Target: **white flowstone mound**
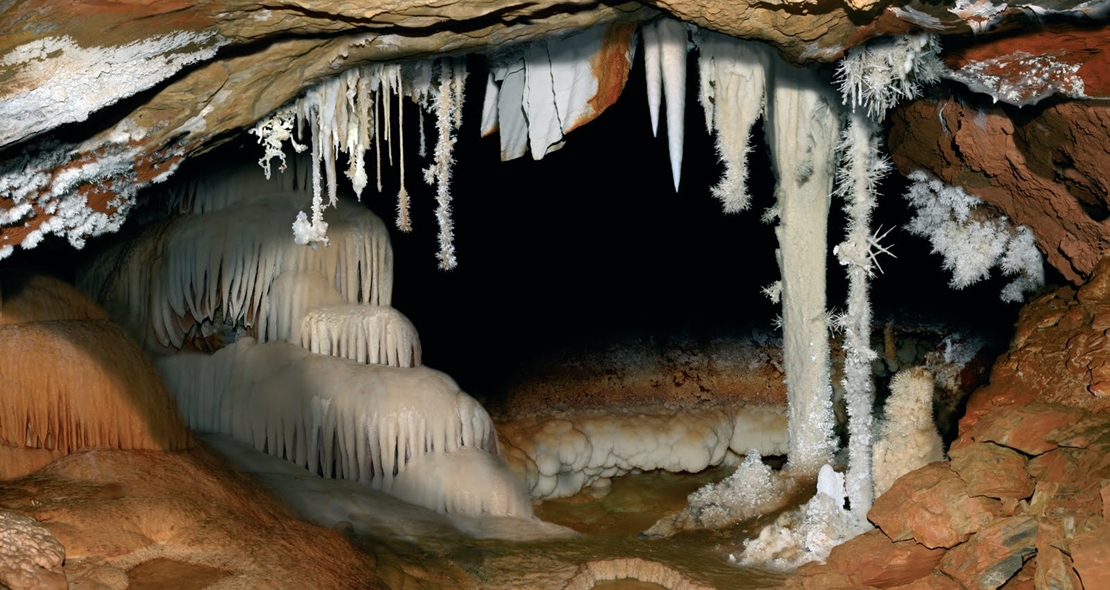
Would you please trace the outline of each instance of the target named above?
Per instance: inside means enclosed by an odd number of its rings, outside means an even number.
[[[418,334],[415,327],[408,318],[390,306],[371,306],[352,304],[338,304],[313,308],[303,316],[299,330],[301,346],[314,353],[334,356],[364,363],[384,364],[399,367],[412,367],[421,365],[422,351]]]
[[[510,469],[507,462],[501,457],[481,450],[463,447],[452,453],[429,453],[416,458],[394,480],[390,493],[402,500],[448,514],[485,514],[529,518],[533,516],[532,503],[524,484]]]
[[[431,454],[452,453],[464,448],[497,454],[496,432],[487,412],[446,374],[426,367],[402,368],[367,364],[311,353],[287,342],[256,343],[252,338],[244,338],[212,355],[181,354],[159,360],[158,367],[188,426],[197,432],[226,434],[252,445],[255,449],[283,458],[325,477],[355,480],[388,492],[413,462]]]
[[[533,499],[548,499],[572,496],[585,488],[636,470],[660,470],[695,473],[724,462],[730,451],[738,455],[754,448],[765,454],[783,454],[786,450],[786,415],[781,407],[744,406],[730,409],[670,410],[659,408],[573,415],[561,417],[533,417],[500,424],[500,433],[509,447],[505,451],[514,469],[524,476]]]
[[[331,215],[330,246],[318,247],[294,244],[289,238],[289,218],[304,205],[305,193],[280,193],[203,215],[187,215],[153,226],[138,237],[107,250],[79,272],[78,286],[98,301],[149,350],[161,347],[181,348],[192,326],[209,318],[215,323],[261,321],[262,311],[275,312],[267,300],[274,280],[286,271],[317,274],[337,291],[343,302],[373,305],[390,305],[393,279],[393,253],[383,220],[361,205],[340,200],[337,212]]]

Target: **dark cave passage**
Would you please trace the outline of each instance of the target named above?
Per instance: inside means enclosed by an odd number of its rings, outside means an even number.
[[[420,181],[420,168],[427,164],[414,156],[419,133],[411,123],[406,130],[407,172],[414,231],[402,234],[393,226],[398,177],[396,168],[383,162],[383,194],[369,186],[362,201],[383,218],[390,229],[395,255],[393,305],[412,320],[422,337],[425,364],[449,373],[468,391],[482,398],[499,395],[512,375],[527,371],[532,362],[560,351],[587,350],[645,337],[664,344],[672,336],[703,340],[768,331],[779,310],[759,290],[778,279],[773,227],[760,221],[763,210],[773,204],[774,178],[759,124],[754,131],[749,165],[752,208],[740,214],[725,215],[709,191],[722,172],[696,96],[697,55],[691,52],[686,107],[685,151],[681,191],[673,192],[662,117],[658,138],[652,137],[645,95],[642,58],[636,59],[626,88],[616,106],[568,136],[565,147],[537,162],[527,158],[500,163],[498,137],[478,138],[485,72],[480,60],[470,59],[464,121],[455,150],[452,189],[458,268],[445,272],[436,268],[435,192]],[[997,276],[961,291],[950,290],[938,256],[929,254],[929,243],[900,229],[911,215],[901,195],[907,182],[894,172],[886,180],[872,227],[894,228],[886,241],[897,258],[880,257],[884,273],[871,282],[876,329],[888,321],[919,323],[942,322],[989,335],[1004,345],[1019,306],[997,300],[1004,281]],[[75,255],[66,242],[54,239],[3,262],[5,266],[36,266],[71,278],[74,263],[118,236],[105,236]],[[227,161],[256,161],[263,149],[247,135],[183,166],[178,176],[207,172]],[[830,251],[842,236],[843,215],[835,199],[829,217],[828,306],[842,309],[847,279]],[[147,191],[148,207],[158,198],[158,184]]]

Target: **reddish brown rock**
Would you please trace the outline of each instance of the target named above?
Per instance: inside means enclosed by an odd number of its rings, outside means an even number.
[[[940,562],[939,569],[971,590],[994,590],[1001,586],[1023,567],[1024,557],[1034,552],[1038,525],[1034,518],[1025,516],[996,519],[974,535],[966,542],[950,550]]]
[[[90,448],[165,450],[181,450],[194,444],[152,362],[122,327],[109,320],[58,320],[0,324],[0,480],[22,476],[65,454]]]
[[[928,575],[938,564],[945,553],[945,549],[931,549],[914,541],[893,542],[881,531],[876,529],[860,535],[833,549],[825,564],[848,577],[856,583],[867,586],[886,588],[903,585]]]
[[[990,443],[975,443],[950,451],[951,467],[967,485],[969,496],[985,496],[999,499],[1008,498],[1018,500],[1027,498],[1033,493],[1034,482],[1025,469],[1026,463],[1025,457],[1011,449]]]
[[[1033,497],[1030,502],[1029,513],[1051,519],[1069,518],[1077,521],[1087,516],[1100,514],[1103,508],[1102,490],[1106,480],[1110,478],[1110,455],[1086,449],[1059,448],[1029,461],[1028,470],[1037,480]]]
[[[941,573],[933,571],[933,573],[908,584],[892,588],[891,590],[966,590],[962,585]]]
[[[1000,590],[1036,590],[1036,583],[1035,578],[1037,567],[1037,562],[1035,557],[1026,560],[1021,570],[1002,586],[1001,585]]]
[[[976,71],[991,75],[993,79],[985,83],[982,91],[987,92],[993,88],[1010,89],[1014,103],[1034,103],[1053,92],[1076,96],[1096,96],[1110,94],[1110,30],[1104,27],[1078,30],[1061,23],[1029,28],[1011,33],[973,41],[957,40],[945,45],[945,63],[957,77],[977,78]],[[1025,68],[1018,67],[1023,60],[1042,66],[1041,76],[1031,79]]]
[[[1083,587],[1073,567],[1071,558],[1058,547],[1062,544],[1064,535],[1060,521],[1056,520],[1042,520],[1039,528],[1036,544],[1037,555],[1036,560],[1035,582],[1037,588],[1047,588],[1063,590],[1081,590]]]
[[[913,539],[930,548],[950,548],[965,541],[995,518],[1001,510],[1001,503],[990,498],[968,496],[966,484],[951,470],[946,462],[936,462],[909,473],[896,481],[890,489],[876,500],[867,517],[894,541]]]
[[[991,373],[990,384],[974,392],[967,404],[967,412],[960,424],[961,435],[994,407],[1012,404],[1026,405],[1035,402],[1056,403],[1098,412],[1110,409],[1110,350],[1107,333],[1110,326],[1110,261],[1109,256],[1099,264],[1090,281],[1078,290],[1065,287],[1040,297],[1026,305],[1020,312],[1010,350],[996,361]]]
[[[1110,524],[1104,524],[1094,530],[1079,534],[1068,544],[1074,569],[1082,583],[1085,589],[1096,588],[1110,588]]]
[[[901,106],[890,113],[892,125],[888,140],[894,163],[905,174],[921,169],[988,202],[1013,221],[1031,228],[1047,261],[1067,279],[1078,285],[1090,275],[1110,244],[1107,212],[1110,208],[1110,166],[1106,166],[1105,146],[1110,142],[1110,106],[1095,102],[1063,101],[1019,109],[971,97],[937,94]]]
[[[799,567],[795,574],[784,583],[781,590],[863,590],[873,588],[855,583],[852,577],[836,570],[824,564],[816,562],[811,562]]]
[[[33,475],[0,485],[0,509],[13,510],[39,520],[65,548],[67,575],[70,567],[132,567],[163,558],[193,565],[219,566],[221,580],[213,586],[232,588],[285,588],[386,589],[375,569],[374,558],[358,549],[336,532],[301,521],[252,480],[202,448],[170,453],[97,449],[70,454]],[[137,579],[130,587],[169,588],[182,586],[165,584],[142,585]],[[98,588],[117,587],[83,583],[71,587]]]
[[[1060,447],[1081,448],[1087,448],[1092,447],[1096,450],[1103,449],[1110,445],[1102,438],[1110,432],[1110,415],[1103,413],[1085,415],[1074,423],[1066,425],[1052,432],[1048,437],[1051,442],[1056,442]]]
[[[1086,413],[1082,410],[1057,404],[1032,403],[1028,405],[995,409],[984,415],[971,427],[964,426],[967,422],[961,422],[961,441],[954,447],[953,452],[973,441],[978,442],[991,442],[1018,450],[1029,455],[1039,455],[1057,447],[1057,443],[1048,441],[1049,434],[1064,426],[1075,423]]]

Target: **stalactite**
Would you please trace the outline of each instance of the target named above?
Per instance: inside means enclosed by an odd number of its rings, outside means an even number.
[[[445,59],[440,61],[440,71],[438,87],[433,100],[437,118],[437,140],[434,156],[434,164],[425,170],[425,181],[436,186],[437,192],[436,196],[437,206],[436,215],[439,227],[439,250],[437,257],[440,269],[449,270],[457,265],[454,244],[453,223],[451,217],[451,202],[452,198],[450,190],[451,168],[454,162],[453,151],[456,140],[454,132],[461,123],[461,89],[466,76],[465,63],[458,60]]]
[[[769,49],[761,43],[737,40],[714,32],[701,30],[694,37],[700,51],[699,65],[700,87],[699,98],[705,113],[707,128],[716,135],[716,154],[725,167],[723,177],[711,190],[712,194],[722,202],[724,213],[734,213],[747,209],[751,203],[747,185],[748,173],[747,159],[750,148],[751,129],[764,112],[766,104],[766,72],[770,62]]]
[[[653,137],[657,137],[660,108],[662,104],[661,44],[658,30],[654,24],[649,24],[642,27],[644,50],[645,82],[647,99],[652,129]]]
[[[380,136],[381,136],[379,119],[381,107],[380,108],[381,96],[374,103],[374,110],[372,115],[374,134],[374,146],[376,174],[376,189],[380,194],[382,191],[382,170]]]
[[[665,99],[668,127],[668,148],[675,191],[679,189],[683,154],[684,132],[687,41],[686,25],[680,21],[665,17],[644,26],[645,64],[649,110],[652,121],[653,135],[657,135],[658,122],[661,102]]]
[[[790,418],[789,468],[797,473],[814,474],[824,465],[831,462],[834,449],[830,372],[830,356],[826,315],[826,253],[827,219],[834,175],[834,156],[838,126],[838,110],[826,83],[813,68],[797,68],[777,58],[773,63],[767,108],[768,122],[766,129],[777,182],[777,203],[773,210],[779,221],[775,231],[780,246],[776,253],[782,276],[782,307],[784,350]]]
[[[424,148],[423,109],[434,109],[437,115],[438,137],[433,164],[425,176],[437,189],[440,252],[438,256],[441,268],[453,268],[456,263],[450,215],[450,170],[453,163],[454,134],[461,125],[466,73],[465,59],[446,58],[436,61],[441,73],[436,88],[432,89],[432,62],[414,62],[406,64],[374,64],[351,69],[312,88],[290,107],[280,109],[257,123],[252,131],[267,150],[260,163],[266,169],[273,157],[286,158],[280,148],[287,139],[296,145],[288,120],[290,111],[307,120],[312,141],[313,195],[311,220],[302,210],[293,225],[296,243],[327,243],[327,224],[323,219],[321,167],[325,176],[330,205],[334,205],[337,193],[335,165],[338,150],[347,153],[351,161],[347,174],[356,192],[360,193],[366,182],[362,166],[367,142],[372,139],[374,144],[377,190],[382,191],[382,149],[389,150],[388,163],[393,164],[391,94],[397,95],[399,146],[403,151],[403,100],[406,94],[420,105],[421,152]],[[411,227],[408,211],[409,197],[404,182],[404,153],[400,155],[402,184],[398,196],[398,226],[405,232]]]
[[[397,214],[396,227],[403,232],[410,232],[412,228],[410,218],[410,211],[409,196],[406,188],[405,171],[405,152],[404,113],[402,81],[399,79],[397,89],[398,106],[399,166],[400,186],[397,201]]]

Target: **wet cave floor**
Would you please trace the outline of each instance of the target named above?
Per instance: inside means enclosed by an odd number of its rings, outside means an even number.
[[[533,541],[515,541],[467,538],[461,535],[429,544],[426,539],[415,543],[364,536],[355,538],[355,543],[378,559],[379,571],[390,587],[419,588],[467,587],[486,588],[561,588],[590,562],[624,559],[662,564],[680,572],[690,585],[662,585],[634,578],[599,581],[584,587],[602,590],[648,590],[668,587],[734,589],[738,590],[777,587],[784,577],[776,574],[737,566],[728,562],[729,553],[739,553],[745,540],[754,537],[777,517],[777,512],[722,530],[686,532],[665,538],[647,538],[640,534],[662,517],[685,508],[687,495],[701,486],[723,480],[735,468],[721,466],[695,474],[662,472],[635,473],[614,479],[608,494],[602,495],[588,489],[572,497],[545,501],[535,506],[536,518],[572,529],[582,536]]]

